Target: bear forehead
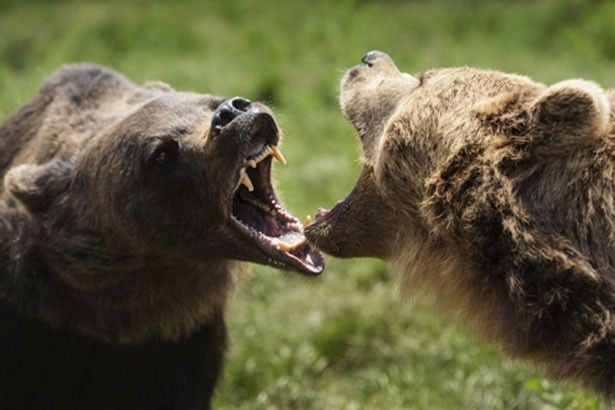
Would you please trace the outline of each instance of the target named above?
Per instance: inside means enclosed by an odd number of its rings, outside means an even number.
[[[473,96],[477,98],[488,97],[499,93],[521,91],[534,91],[545,86],[532,80],[528,77],[515,74],[511,74],[490,70],[479,69],[468,67],[461,67],[459,68],[452,68],[434,69],[428,70],[418,75],[420,83],[418,90],[426,90],[426,92],[432,92],[436,89],[441,90],[451,90],[456,93],[450,95],[442,94],[450,98],[465,96],[461,91],[465,91],[465,95]]]
[[[209,123],[213,112],[223,99],[215,96],[187,93],[172,92],[160,95],[136,105],[116,119],[117,131],[129,132],[139,134],[159,134],[172,133],[180,136],[192,133],[195,127],[200,129]]]
[[[145,102],[142,106],[143,110],[161,111],[170,110],[196,109],[208,111],[214,110],[222,102],[223,98],[213,95],[184,92],[165,92]]]

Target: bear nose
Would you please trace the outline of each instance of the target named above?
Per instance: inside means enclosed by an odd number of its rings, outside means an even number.
[[[362,62],[367,65],[371,67],[374,62],[379,59],[386,58],[391,58],[386,53],[376,50],[372,50],[374,51],[370,51],[364,55],[361,59]]]
[[[224,126],[225,126],[238,116],[245,112],[252,102],[242,97],[233,97],[223,101],[214,112],[211,126],[213,135],[218,135]]]

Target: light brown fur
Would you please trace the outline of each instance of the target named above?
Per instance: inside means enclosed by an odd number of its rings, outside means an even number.
[[[337,256],[375,256],[391,261],[409,294],[422,286],[430,290],[442,304],[474,322],[488,340],[499,342],[509,354],[542,364],[553,377],[578,380],[611,398],[615,392],[615,93],[585,80],[569,80],[547,87],[526,77],[470,68],[429,70],[416,76],[400,72],[387,54],[373,51],[364,57],[364,65],[350,69],[342,81],[340,101],[344,115],[358,131],[363,150],[363,174],[371,176],[360,180],[348,198],[329,212],[324,212],[308,230],[308,237],[327,252]],[[349,237],[366,238],[357,243],[345,239]]]

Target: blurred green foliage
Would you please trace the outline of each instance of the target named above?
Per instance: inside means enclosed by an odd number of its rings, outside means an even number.
[[[275,171],[288,208],[301,215],[332,204],[349,191],[358,173],[358,148],[351,127],[342,119],[337,106],[338,81],[344,69],[355,64],[366,51],[377,48],[392,55],[402,70],[414,72],[437,66],[470,65],[526,74],[547,84],[570,77],[590,78],[609,88],[615,87],[615,3],[611,1],[351,1],[247,1],[134,2],[120,1],[86,2],[0,1],[0,119],[7,116],[34,93],[44,77],[63,63],[87,60],[111,66],[137,81],[164,80],[179,89],[228,95],[241,95],[266,101],[275,108],[287,136],[283,149],[290,164]],[[329,261],[329,270],[314,281],[256,266],[251,274],[241,275],[227,315],[232,339],[225,375],[216,397],[216,408],[278,408],[557,409],[596,409],[607,406],[577,386],[543,380],[538,369],[502,358],[496,349],[474,339],[470,331],[456,325],[452,319],[436,314],[425,298],[403,303],[385,265],[373,260]]]

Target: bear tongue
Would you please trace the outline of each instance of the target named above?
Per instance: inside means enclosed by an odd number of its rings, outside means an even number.
[[[264,232],[267,236],[274,237],[278,237],[282,234],[282,230],[281,230],[276,218],[270,215],[264,215],[263,220],[264,218],[265,232]]]

